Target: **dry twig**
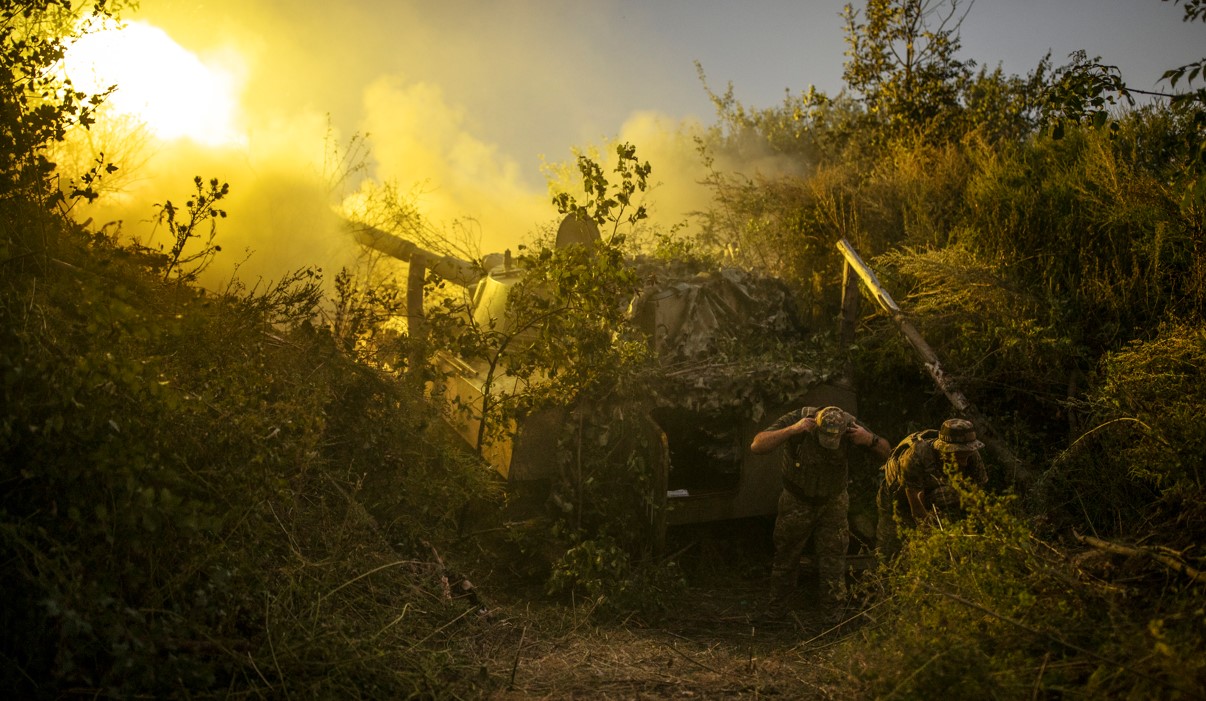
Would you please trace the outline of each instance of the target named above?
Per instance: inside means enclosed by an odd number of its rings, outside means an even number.
[[[948,598],[961,604],[979,611],[1034,635],[1046,638],[1060,645],[1137,676],[1156,683],[1178,692],[1189,694],[1190,692],[1167,681],[1133,668],[1116,660],[1104,656],[1085,648],[1066,641],[1052,634],[1037,629],[999,613],[979,604],[954,594],[949,593],[922,582],[920,586],[931,592]]]
[[[1167,568],[1187,576],[1196,583],[1206,583],[1206,574],[1176,557],[1159,552],[1151,549],[1124,545],[1115,543],[1091,536],[1083,536],[1077,533],[1075,537],[1081,542],[1106,552],[1135,557],[1145,557],[1153,560]]]

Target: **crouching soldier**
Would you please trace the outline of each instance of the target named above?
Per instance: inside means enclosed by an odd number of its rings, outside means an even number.
[[[849,539],[847,516],[849,501],[847,487],[849,476],[847,453],[851,446],[872,452],[881,461],[888,456],[891,444],[861,424],[849,413],[834,405],[820,409],[806,407],[786,414],[754,437],[750,449],[754,454],[767,454],[783,446],[782,473],[783,489],[778,502],[778,512],[773,536],[775,549],[770,586],[770,600],[766,613],[775,619],[786,615],[788,601],[795,588],[802,554],[811,536],[814,543],[823,602],[830,611],[838,612],[846,597],[845,562]]]
[[[900,528],[913,528],[936,515],[954,516],[959,510],[959,493],[950,485],[948,474],[961,474],[974,486],[982,488],[987,483],[987,473],[979,450],[984,444],[978,440],[972,423],[964,419],[948,419],[938,431],[927,430],[911,434],[896,446],[884,466],[884,473],[876,499],[878,512],[877,535],[877,551],[882,562],[896,556],[901,547]]]

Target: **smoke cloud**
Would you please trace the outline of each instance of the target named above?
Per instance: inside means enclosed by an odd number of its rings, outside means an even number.
[[[123,168],[104,199],[75,213],[99,224],[120,220],[125,235],[152,240],[154,203],[187,200],[194,175],[230,182],[229,218],[220,223],[219,241],[225,248],[206,283],[227,274],[250,248],[239,275],[275,278],[302,265],[319,265],[330,273],[358,254],[330,210],[357,199],[364,185],[388,183],[413,202],[435,231],[471,231],[484,253],[514,247],[557,221],[545,177],[576,154],[624,140],[653,166],[650,207],[655,225],[666,229],[707,206],[709,193],[694,141],[714,112],[694,66],[699,58],[715,88],[733,82],[744,105],[778,104],[785,89],[804,90],[810,83],[831,95],[840,90],[845,46],[839,13],[847,0],[767,0],[756,3],[699,3],[688,0],[557,2],[542,0],[348,0],[154,0],[124,16],[159,28],[223,79],[235,94],[229,129],[239,137],[222,146],[205,146],[101,124],[85,138],[87,155],[100,151]],[[1056,61],[1082,46],[1131,72],[1136,53],[1161,70],[1199,57],[1200,28],[1183,24],[1176,9],[1146,9],[1129,2],[1093,0],[1069,0],[1065,3],[991,4],[972,12],[963,26],[967,57],[1024,74],[1051,48]],[[213,106],[186,70],[159,77],[156,101],[174,99],[199,112]],[[739,162],[716,153],[716,168],[754,175],[793,167],[743,145]],[[364,168],[341,178],[338,153],[362,137],[370,152]],[[1136,32],[1163,37],[1159,41],[1123,40]],[[162,55],[146,53],[134,64],[155,65]],[[80,172],[90,166],[90,156],[75,158]]]
[[[123,167],[104,198],[77,213],[98,225],[120,221],[123,235],[151,245],[171,246],[155,223],[155,204],[170,200],[179,207],[192,193],[192,177],[218,178],[232,186],[216,241],[224,248],[201,282],[216,288],[236,271],[243,280],[274,279],[302,267],[322,267],[329,281],[339,267],[353,264],[360,250],[343,229],[337,210],[359,200],[363,189],[386,183],[409,198],[434,231],[470,231],[484,253],[512,249],[556,224],[546,173],[572,161],[577,150],[589,152],[620,141],[636,145],[638,158],[652,163],[655,188],[648,197],[653,225],[668,229],[709,204],[694,137],[704,129],[700,114],[666,114],[653,109],[628,112],[630,104],[666,104],[666,98],[711,109],[693,64],[676,58],[640,17],[615,12],[608,2],[584,4],[510,0],[501,3],[363,1],[336,5],[305,0],[218,0],[206,3],[156,2],[123,18],[156,26],[235,88],[234,141],[221,146],[203,145],[186,139],[166,140],[144,130],[98,125],[87,145]],[[368,146],[363,163],[353,157],[356,143]],[[206,108],[203,96],[191,95],[197,110]]]

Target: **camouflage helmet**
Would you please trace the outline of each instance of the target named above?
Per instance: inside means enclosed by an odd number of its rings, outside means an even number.
[[[982,448],[984,444],[978,440],[972,423],[965,419],[956,418],[945,421],[940,428],[939,437],[933,441],[933,445],[936,450],[946,453],[972,451]]]
[[[816,416],[816,429],[815,434],[821,446],[827,449],[834,450],[838,448],[842,436],[853,423],[854,419],[849,413],[836,406],[829,406],[820,410]]]

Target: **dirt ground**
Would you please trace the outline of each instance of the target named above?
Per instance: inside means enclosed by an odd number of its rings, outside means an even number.
[[[566,607],[526,600],[510,591],[493,613],[512,631],[496,649],[483,652],[483,684],[490,699],[744,699],[758,698],[825,699],[851,698],[851,678],[829,658],[839,640],[865,634],[872,617],[851,609],[835,620],[812,604],[815,592],[810,585],[811,574],[806,565],[790,616],[782,621],[768,621],[761,615],[770,563],[769,530],[755,524],[746,532],[696,532],[678,536],[688,588],[677,604],[653,625],[633,619],[600,625],[582,609],[567,617]]]

